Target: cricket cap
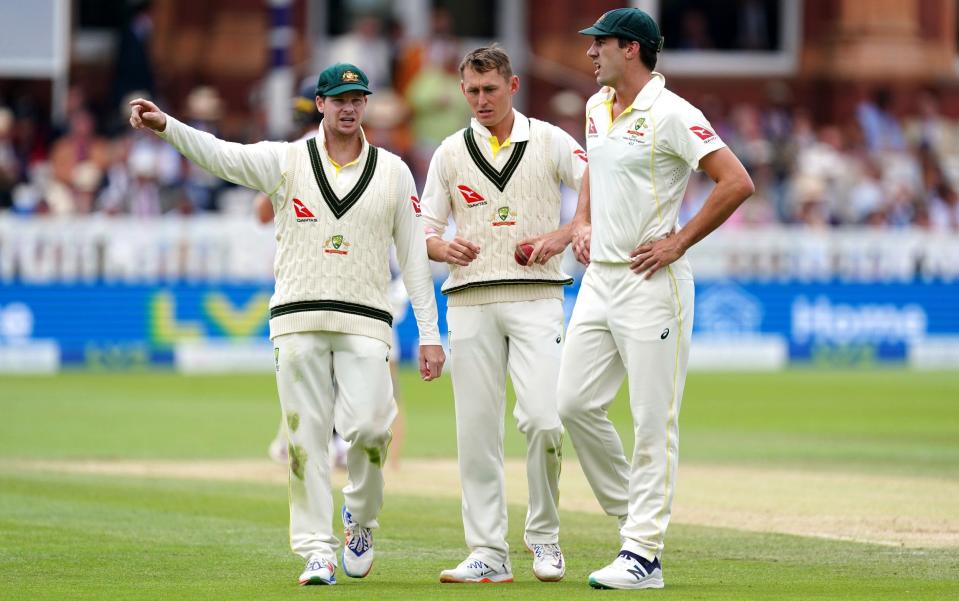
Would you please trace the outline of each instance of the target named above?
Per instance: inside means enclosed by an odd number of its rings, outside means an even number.
[[[640,45],[658,52],[662,50],[664,39],[657,24],[649,14],[637,8],[621,8],[605,12],[593,26],[579,31],[580,34],[594,36],[609,36],[639,42]]]
[[[316,96],[330,97],[328,96],[336,96],[351,91],[360,91],[367,95],[372,94],[369,88],[369,79],[363,71],[354,65],[346,63],[337,63],[325,69],[319,75],[315,90]]]

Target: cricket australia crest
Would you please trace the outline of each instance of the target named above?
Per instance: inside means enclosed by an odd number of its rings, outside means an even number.
[[[330,254],[336,254],[345,255],[349,253],[349,247],[352,245],[344,239],[343,235],[337,234],[332,236],[324,242],[324,252]]]
[[[496,209],[492,222],[492,226],[511,226],[516,224],[516,219],[517,213],[511,210],[509,206],[503,206]]]

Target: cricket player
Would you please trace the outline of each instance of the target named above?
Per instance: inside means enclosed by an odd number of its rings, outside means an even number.
[[[440,376],[445,359],[438,335],[436,307],[422,229],[413,212],[414,182],[408,167],[395,155],[367,144],[360,124],[370,91],[367,76],[353,64],[336,64],[323,71],[317,80],[315,105],[325,115],[316,137],[296,142],[262,142],[250,145],[228,143],[184,125],[144,98],[132,101],[131,126],[151,128],[191,160],[216,176],[269,194],[276,217],[275,292],[271,301],[270,334],[274,344],[278,392],[290,439],[290,529],[292,550],[307,561],[299,580],[301,584],[335,584],[337,537],[333,535],[328,446],[334,426],[351,445],[347,459],[349,474],[341,515],[346,531],[342,557],[344,571],[351,577],[366,577],[373,563],[373,530],[384,498],[382,469],[390,439],[389,427],[396,414],[387,359],[392,340],[390,307],[386,292],[390,276],[388,262],[390,243],[395,243],[398,259],[412,301],[420,333],[420,376],[427,381]]]
[[[529,502],[523,539],[533,554],[533,574],[542,581],[559,581],[565,573],[565,562],[559,545],[558,480],[560,475],[563,432],[556,405],[556,384],[564,335],[563,288],[573,280],[559,269],[560,255],[572,239],[569,226],[560,227],[560,182],[578,190],[586,166],[584,152],[571,136],[553,125],[523,116],[511,106],[520,83],[505,52],[495,45],[470,52],[460,64],[461,89],[474,115],[468,127],[448,137],[432,157],[421,206],[430,259],[449,263],[450,276],[441,289],[448,297],[449,349],[455,402],[463,520],[469,556],[455,568],[442,571],[440,582],[511,582],[513,578],[506,539],[507,525],[503,448],[506,377],[510,373],[517,398],[514,414],[519,430],[526,436]],[[526,266],[513,259],[518,248],[530,243]],[[442,239],[451,215],[456,225],[456,236],[451,240]]]
[[[646,13],[633,7],[608,11],[580,34],[594,36],[587,52],[601,90],[586,102],[588,168],[574,221],[574,252],[587,267],[568,329],[558,387],[560,413],[590,485],[605,512],[620,519],[621,551],[611,564],[589,575],[589,584],[596,588],[662,588],[663,582],[660,559],[671,508],[678,461],[678,421],[692,330],[693,278],[685,251],[724,222],[755,188],[739,160],[728,150],[699,110],[666,88],[664,77],[653,70],[663,42],[657,23]],[[717,183],[699,213],[682,229],[677,231],[677,215],[692,169],[702,169]],[[626,459],[621,441],[606,412],[626,375],[636,443],[630,460]]]
[[[323,115],[317,111],[315,103],[315,80],[309,77],[300,87],[300,92],[292,99],[293,121],[300,133],[296,139],[303,140],[316,136]],[[388,461],[394,467],[398,467],[400,452],[405,434],[405,424],[402,406],[400,402],[398,371],[399,349],[394,329],[394,341],[390,351],[390,369],[394,399],[397,401],[397,416],[391,427],[392,437]],[[398,273],[394,269],[394,262],[391,255],[390,268],[393,276],[390,281],[388,295],[394,325],[405,318],[409,301],[409,297]],[[274,462],[284,465],[289,464],[289,444],[286,419],[281,415],[277,432],[268,447],[268,455]],[[348,443],[334,430],[330,445],[330,457],[332,465],[338,469],[347,469]],[[275,218],[272,202],[268,194],[259,192],[254,199],[254,215],[261,224],[273,223]]]

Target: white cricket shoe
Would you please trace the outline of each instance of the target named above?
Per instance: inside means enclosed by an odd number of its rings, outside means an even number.
[[[341,511],[345,537],[342,553],[342,566],[347,576],[354,578],[365,578],[371,570],[374,557],[372,529],[361,526],[353,520],[351,514],[344,504]]]
[[[544,582],[553,582],[561,580],[565,574],[565,563],[563,554],[558,543],[548,544],[539,544],[531,543],[524,537],[524,542],[527,548],[533,555],[533,572],[537,579]]]
[[[332,562],[320,556],[315,555],[308,560],[305,568],[298,580],[300,585],[333,585],[336,583],[335,574],[335,567]]]
[[[630,551],[623,549],[612,563],[605,567],[590,574],[588,580],[590,586],[599,589],[634,589],[663,588],[664,584],[662,576],[661,565],[658,558],[649,561]]]
[[[489,565],[481,560],[470,556],[453,569],[443,570],[440,575],[440,583],[502,583],[513,582],[511,568],[508,561],[495,567]]]

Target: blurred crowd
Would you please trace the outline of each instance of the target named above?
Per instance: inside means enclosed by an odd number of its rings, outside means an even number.
[[[853,118],[841,123],[819,123],[805,107],[793,103],[787,86],[772,83],[764,106],[742,104],[726,108],[719,98],[704,97],[700,105],[718,133],[742,160],[756,182],[756,192],[731,219],[727,227],[748,224],[793,224],[816,228],[855,226],[887,228],[913,227],[959,233],[959,121],[942,114],[936,90],[926,89],[918,94],[916,114],[898,115],[893,109],[895,99],[887,89],[879,88],[857,105]],[[711,185],[701,174],[691,179],[683,208],[684,222],[697,212],[707,195]]]
[[[860,103],[853,118],[841,123],[821,123],[793,98],[786,84],[772,83],[763,103],[728,105],[719,97],[688,98],[701,107],[721,138],[736,152],[752,175],[757,191],[724,227],[760,224],[793,224],[816,228],[839,226],[914,227],[959,233],[959,121],[942,115],[935,89],[921,92],[915,114],[900,114],[889,91],[880,89]],[[251,212],[250,193],[213,178],[184,159],[156,136],[128,129],[123,112],[92,112],[84,89],[75,85],[69,92],[64,120],[47,124],[27,99],[0,99],[0,211],[24,215],[125,214],[147,217],[171,213]],[[440,9],[434,12],[428,37],[414,41],[376,17],[361,17],[314,62],[351,62],[364,67],[374,89],[363,125],[369,140],[406,158],[421,186],[433,151],[446,136],[467,124],[471,113],[459,90],[458,62],[467,49],[454,34],[450,14]],[[548,99],[531,98],[528,114],[555,122],[583,142],[585,91],[565,90]],[[192,91],[175,117],[220,136],[225,103],[214,87],[200,86]],[[700,173],[691,179],[680,217],[683,223],[698,211],[712,186]],[[293,110],[301,115],[291,139],[317,126],[310,117],[312,77],[307,77]],[[236,141],[253,142],[265,136],[253,126],[245,139],[229,136]]]

